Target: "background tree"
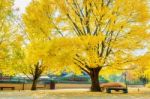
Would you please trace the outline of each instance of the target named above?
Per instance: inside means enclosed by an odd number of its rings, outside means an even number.
[[[148,51],[143,55],[139,56],[138,60],[135,62],[137,64],[137,68],[133,71],[134,76],[139,79],[143,82],[143,85],[145,85],[148,81],[150,78],[149,79],[150,75],[149,77],[150,73],[149,75],[150,67],[149,68],[150,64],[149,59],[150,57],[149,52],[149,48]],[[148,44],[149,46],[149,43]]]
[[[20,44],[22,45],[18,47],[12,48],[12,54],[10,60],[9,65],[13,65],[11,67],[11,72],[12,70],[15,75],[21,75],[19,74],[23,75],[22,74],[26,76],[31,80],[32,80],[32,83],[31,90],[36,90],[36,88],[38,81],[41,76],[41,75],[45,75],[50,72],[50,58],[48,58],[50,53],[49,53],[48,49],[49,47],[48,42],[44,41],[42,43],[37,41],[35,42],[29,42],[31,43],[25,46],[22,46],[24,44]]]
[[[1,46],[0,54],[1,52],[0,58],[1,62],[3,62],[5,58],[6,58],[8,53],[7,54],[8,48],[7,50],[8,44],[10,42],[7,41],[10,36],[10,32],[9,34],[10,30],[10,22],[9,24],[8,20],[11,14],[13,2],[11,1],[9,1],[1,0],[0,3],[1,4],[0,7],[1,8],[0,11],[1,12],[0,17],[0,48]]]
[[[6,75],[17,75],[21,73],[22,73],[28,76],[29,78],[29,75],[33,76],[29,79],[33,80],[32,90],[35,90],[36,88],[37,81],[41,75],[45,73],[47,69],[47,66],[45,62],[46,61],[44,57],[46,57],[44,51],[44,44],[41,40],[42,44],[35,43],[38,42],[40,38],[36,38],[38,37],[37,35],[35,36],[28,35],[24,29],[22,22],[21,24],[21,19],[17,19],[20,17],[18,16],[16,16],[13,7],[14,0],[1,0],[0,3],[0,13],[1,11],[0,18],[0,48],[1,46],[0,55],[0,64],[1,72]],[[44,61],[41,59],[44,58]],[[42,36],[41,34],[39,37]],[[27,43],[31,42],[30,43],[30,44]],[[42,51],[42,52],[39,51],[43,50]],[[34,55],[32,54],[35,53]]]
[[[49,67],[50,62],[48,56],[49,58],[49,54],[46,52],[48,52],[47,49],[48,51],[47,46],[48,46],[46,42],[41,43],[37,42],[33,42],[29,44],[25,50],[25,59],[24,57],[25,64],[21,66],[20,71],[26,75],[31,75],[32,77],[27,76],[33,81],[31,90],[36,90],[36,87],[38,80],[42,74],[47,74],[47,73],[49,70],[50,65]]]
[[[27,75],[32,75],[32,78],[33,82],[31,90],[36,90],[36,85],[38,80],[42,74],[46,74],[49,70],[50,73],[50,70],[51,62],[50,53],[52,58],[53,53],[48,51],[49,44],[48,42],[55,36],[53,35],[52,34],[52,26],[53,25],[49,24],[53,18],[52,16],[50,17],[44,17],[49,13],[53,13],[54,9],[52,5],[50,10],[50,6],[46,4],[49,3],[49,0],[44,0],[46,1],[32,1],[31,4],[27,7],[26,12],[23,16],[23,18],[26,28],[25,26],[26,38],[27,36],[26,41],[28,42],[25,48],[24,52],[24,60],[26,61],[25,64],[27,65],[22,65],[22,67],[20,69],[24,71],[20,71]],[[33,12],[35,13],[32,13]],[[36,16],[37,15],[39,16]]]
[[[12,57],[12,49],[13,47],[17,47],[21,45],[20,42],[21,36],[18,32],[17,26],[16,28],[15,25],[14,20],[13,22],[14,17],[13,10],[14,12],[13,6],[14,0],[1,0],[0,3],[0,14],[1,12],[0,17],[0,69],[3,74],[11,75],[14,74],[12,66],[10,64],[13,62],[11,61],[10,61]]]

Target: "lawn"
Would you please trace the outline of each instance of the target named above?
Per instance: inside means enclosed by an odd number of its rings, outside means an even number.
[[[128,94],[124,94],[120,92],[114,92],[110,94],[97,92],[89,92],[89,90],[87,89],[66,89],[50,90],[42,90],[32,91],[26,90],[28,91],[1,91],[0,94],[0,99],[149,99],[150,95],[150,89],[144,88],[140,88],[140,90],[139,90],[136,88],[129,88],[129,92]]]

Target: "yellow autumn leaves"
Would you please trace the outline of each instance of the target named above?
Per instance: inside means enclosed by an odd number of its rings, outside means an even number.
[[[103,0],[57,0],[37,0],[31,2],[27,8],[25,14],[23,15],[23,19],[27,33],[31,40],[27,46],[26,54],[28,63],[33,64],[42,59],[46,65],[50,67],[61,71],[65,69],[69,69],[73,71],[73,68],[80,68],[75,65],[79,65],[83,67],[87,66],[90,68],[95,68],[101,66],[112,65],[112,68],[121,68],[125,66],[130,64],[123,62],[133,60],[134,56],[132,53],[137,49],[141,49],[144,48],[143,43],[150,38],[149,34],[147,31],[149,27],[146,23],[149,19],[147,0],[115,0],[117,1],[110,0],[110,2]]]
[[[30,43],[25,51],[25,60],[28,65],[31,65],[36,63],[40,60],[44,61],[43,62],[43,66],[52,71],[56,71],[56,68],[57,70],[57,72],[62,72],[62,70],[72,71],[74,70],[70,68],[73,67],[75,68],[74,63],[74,56],[75,58],[77,54],[81,55],[81,58],[86,61],[87,65],[92,66],[90,67],[94,68],[94,66],[98,66],[100,64],[101,60],[97,54],[96,50],[97,44],[101,43],[101,41],[105,38],[102,36],[95,36],[95,37],[88,35],[90,36],[86,36],[71,38],[58,38],[48,41],[44,41],[42,42],[38,41],[32,42]],[[76,72],[80,72],[78,71],[73,71]],[[67,65],[67,69],[65,68]],[[76,69],[78,69],[79,70],[77,66]],[[85,65],[84,63],[83,67]],[[91,42],[92,40],[92,44]]]
[[[22,17],[24,24],[25,31],[27,35],[20,33],[16,33],[13,37],[9,34],[10,24],[6,23],[1,32],[0,37],[4,36],[4,34],[9,33],[4,37],[14,42],[10,44],[14,46],[13,47],[7,42],[2,43],[0,46],[3,49],[7,49],[4,51],[0,51],[1,56],[0,57],[7,56],[7,51],[8,45],[11,50],[8,55],[12,55],[14,51],[18,55],[19,51],[22,51],[23,55],[22,59],[16,58],[13,65],[16,63],[15,68],[19,67],[27,70],[32,66],[41,60],[45,71],[52,71],[58,74],[64,71],[71,72],[81,73],[81,70],[78,65],[79,65],[85,69],[90,68],[105,67],[104,71],[112,71],[116,68],[122,68],[129,65],[133,63],[137,64],[133,60],[138,58],[132,54],[135,50],[144,48],[148,46],[148,41],[150,36],[148,31],[149,27],[147,23],[149,19],[148,5],[146,0],[110,0],[110,2],[106,2],[109,0],[35,0],[30,3]],[[3,17],[10,14],[10,12],[12,5],[12,1],[2,0],[1,2],[3,2],[1,8],[6,10],[0,10],[3,14],[0,15],[0,25],[2,25]],[[142,63],[138,62],[141,66],[146,67]],[[127,63],[124,61],[132,61],[132,63]],[[22,44],[23,40],[26,44]],[[109,66],[108,70],[105,66]],[[13,58],[16,56],[12,56],[11,59]],[[3,12],[6,11],[6,13]]]

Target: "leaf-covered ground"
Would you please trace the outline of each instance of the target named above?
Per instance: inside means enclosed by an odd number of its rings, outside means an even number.
[[[89,90],[87,89],[65,89],[49,90],[45,90],[31,91],[27,90],[29,91],[1,91],[0,94],[0,99],[149,99],[150,97],[150,89],[142,88],[141,87],[138,91],[138,88],[130,88],[128,94],[124,94],[120,92],[114,92],[110,94],[97,92],[89,92]]]

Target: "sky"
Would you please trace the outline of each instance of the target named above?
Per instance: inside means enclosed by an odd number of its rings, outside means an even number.
[[[31,0],[15,0],[14,7],[15,8],[19,8],[19,12],[17,13],[21,14],[25,12],[25,7],[29,4]]]

